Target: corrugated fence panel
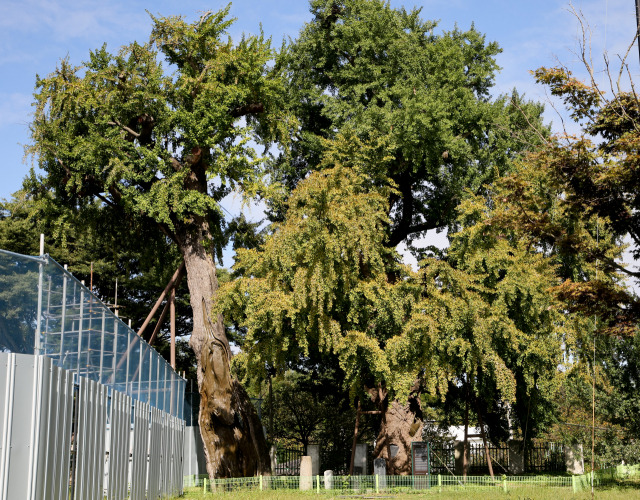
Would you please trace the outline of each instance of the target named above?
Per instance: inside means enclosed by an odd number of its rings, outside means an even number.
[[[45,416],[49,414],[52,378],[52,364],[50,359],[38,356],[34,361],[33,410],[32,431],[32,457],[30,465],[30,493],[27,498],[43,498],[46,476],[38,471],[46,470],[48,445],[47,430],[48,423]]]
[[[170,418],[168,414],[163,414],[160,419],[161,425],[161,434],[162,438],[161,453],[161,495],[168,495],[170,476],[170,462],[171,458],[170,449],[170,431],[169,422]]]
[[[199,426],[195,425],[186,425],[184,428],[183,465],[183,476],[188,476],[206,474],[206,464],[202,439],[200,433]]]
[[[103,500],[106,492],[108,500],[156,500],[163,496],[182,493],[185,422],[141,401],[133,403],[130,397],[112,390],[108,433],[108,387],[80,376],[76,389],[72,372],[54,366],[48,357],[0,352],[0,500]],[[109,435],[109,465],[105,491],[105,464],[107,437]]]
[[[181,495],[183,492],[183,456],[182,451],[184,448],[184,430],[185,424],[183,420],[176,417],[171,417],[172,423],[172,436],[173,436],[171,449],[172,453],[172,486],[170,494],[175,495]]]
[[[13,410],[13,396],[15,376],[15,355],[6,353],[0,353],[0,371],[2,378],[0,385],[0,499],[5,500],[7,497],[9,478],[9,470],[11,446],[11,437]]]
[[[111,408],[109,458],[109,468],[107,498],[110,500],[122,500],[128,498],[128,482],[130,439],[131,405],[131,397],[117,391],[111,391]]]
[[[48,406],[42,410],[43,420],[41,442],[46,444],[46,457],[45,474],[37,474],[42,480],[42,484],[39,488],[39,497],[48,500],[67,500],[69,493],[70,448],[72,424],[72,416],[74,396],[73,376],[71,372],[52,366],[50,381],[47,388],[49,393]]]
[[[30,500],[37,499],[36,480],[38,476],[38,465],[42,462],[39,443],[40,434],[40,413],[42,398],[42,383],[45,368],[50,367],[51,363],[35,357],[26,355],[2,353],[0,357],[0,370],[3,376],[0,385],[2,386],[1,415],[0,421],[2,432],[0,440],[0,496],[3,500],[22,499]]]
[[[148,485],[148,499],[154,499],[159,498],[161,493],[161,467],[162,459],[161,455],[162,445],[162,436],[161,411],[156,408],[150,408],[149,444]]]
[[[145,500],[146,496],[146,489],[148,466],[149,426],[149,417],[150,405],[135,400],[134,405],[134,425],[131,482],[131,500]]]
[[[80,376],[79,381],[77,427],[77,441],[75,487],[75,500],[101,500],[103,496],[104,464],[105,450],[105,432],[107,421],[107,387]]]
[[[68,373],[53,366],[49,358],[19,354],[0,353],[0,498],[4,500],[18,499],[37,500],[67,500],[68,492],[69,448],[70,426],[69,410],[73,403],[73,386]],[[61,487],[63,474],[67,480],[66,487]]]

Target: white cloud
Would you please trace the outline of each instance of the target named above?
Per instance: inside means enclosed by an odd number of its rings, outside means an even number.
[[[0,4],[0,29],[9,30],[13,33],[29,33],[40,38],[48,38],[58,42],[67,41],[78,38],[105,38],[120,34],[126,39],[125,34],[134,32],[141,24],[148,27],[149,21],[143,9],[139,8],[128,10],[129,3],[96,2],[84,0],[68,2],[45,0],[6,0]]]
[[[31,118],[31,107],[32,97],[30,94],[16,93],[0,93],[0,128],[10,126],[15,127],[15,126],[27,128]]]

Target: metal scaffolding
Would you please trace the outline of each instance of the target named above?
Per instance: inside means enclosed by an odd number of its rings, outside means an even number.
[[[182,418],[184,401],[185,382],[162,357],[101,302],[91,291],[47,255],[31,257],[0,250],[0,352],[42,354],[52,359],[55,365],[75,373],[77,377],[84,377],[110,387],[172,415]]]

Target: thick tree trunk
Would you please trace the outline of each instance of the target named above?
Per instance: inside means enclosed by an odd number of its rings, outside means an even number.
[[[231,477],[243,477],[270,473],[270,459],[260,420],[247,394],[238,381],[233,379],[230,372],[231,353],[221,317],[210,318],[213,297],[218,287],[213,257],[204,249],[203,242],[206,230],[194,235],[192,231],[182,235],[181,248],[186,266],[191,305],[193,312],[193,332],[189,342],[197,358],[197,380],[201,399],[200,403],[199,422],[207,463],[207,470],[210,478]]]
[[[387,467],[387,474],[398,475],[408,475],[412,473],[411,450],[411,442],[422,440],[423,416],[418,391],[411,392],[407,403],[402,403],[397,400],[388,401],[386,390],[379,388],[375,390],[369,390],[370,395],[382,412],[382,418],[373,457],[385,459]]]

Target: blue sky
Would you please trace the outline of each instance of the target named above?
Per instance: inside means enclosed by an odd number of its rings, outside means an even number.
[[[89,50],[100,47],[105,41],[111,51],[134,40],[146,41],[150,28],[150,20],[146,10],[163,15],[180,14],[194,20],[204,11],[220,9],[225,3],[184,0],[179,2],[161,1],[111,0],[103,2],[88,0],[2,0],[0,6],[0,101],[0,198],[7,198],[20,187],[22,179],[28,171],[29,163],[23,160],[23,145],[28,143],[32,96],[36,74],[45,75],[53,71],[60,58],[68,56],[73,63],[80,64],[88,55]],[[472,23],[491,40],[497,41],[504,50],[497,60],[502,69],[497,79],[495,94],[510,91],[514,86],[532,99],[547,100],[543,87],[536,86],[528,71],[538,67],[555,65],[558,60],[582,73],[575,53],[578,49],[579,25],[566,2],[546,0],[529,1],[507,0],[424,0],[413,3],[393,0],[392,6],[422,7],[422,18],[440,20],[439,29],[448,30],[456,24],[466,30]],[[606,49],[612,61],[625,52],[635,32],[635,3],[631,0],[574,0],[573,6],[583,12],[593,31],[593,48],[595,70],[600,77],[603,66],[601,54]],[[261,22],[266,34],[271,36],[278,47],[283,37],[295,37],[304,23],[310,19],[307,1],[237,0],[232,4],[231,13],[238,20],[230,30],[234,39],[243,32],[256,33]],[[629,58],[631,73],[636,76],[640,73],[637,50],[634,46]],[[550,107],[546,117],[558,125],[560,120]]]

